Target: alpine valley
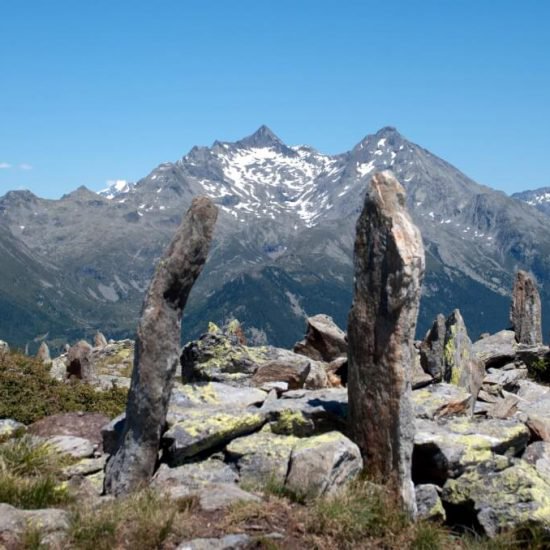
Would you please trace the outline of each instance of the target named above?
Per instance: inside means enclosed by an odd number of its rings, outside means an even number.
[[[427,266],[417,335],[421,338],[437,314],[459,307],[472,336],[501,329],[508,314],[513,277],[518,267],[532,272],[538,280],[543,306],[543,319],[550,320],[550,227],[548,191],[522,193],[512,197],[477,184],[448,163],[407,140],[390,126],[366,137],[349,152],[330,157],[308,146],[287,146],[264,125],[253,134],[237,142],[216,142],[210,147],[195,147],[177,162],[162,164],[134,185],[116,185],[98,194],[82,187],[58,200],[44,200],[27,191],[10,191],[0,199],[0,338],[20,346],[46,339],[53,347],[87,336],[99,329],[112,338],[132,337],[145,290],[160,255],[195,195],[207,194],[221,207],[214,242],[205,270],[193,290],[184,321],[184,340],[197,337],[211,320],[222,324],[233,317],[240,320],[251,342],[290,346],[303,335],[306,315],[329,313],[342,328],[346,326],[352,291],[352,258],[356,219],[361,209],[368,181],[376,171],[391,169],[407,190],[408,207],[424,238]]]

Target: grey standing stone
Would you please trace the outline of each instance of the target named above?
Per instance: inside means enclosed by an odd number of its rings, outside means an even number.
[[[358,220],[354,255],[355,275],[354,299],[348,322],[349,363],[348,367],[349,417],[351,432],[362,453],[367,471],[373,479],[384,480],[393,491],[396,498],[412,517],[417,512],[411,473],[411,463],[414,435],[414,416],[411,398],[411,383],[414,355],[414,339],[425,261],[421,236],[406,210],[405,191],[391,172],[385,171],[374,176],[370,183],[363,211]]]
[[[510,314],[510,320],[518,343],[529,345],[542,345],[541,313],[541,302],[536,283],[531,275],[524,271],[519,270],[516,275],[512,296],[512,304]]]
[[[36,356],[38,360],[42,361],[45,364],[49,364],[52,362],[49,348],[46,342],[42,342],[40,345]]]
[[[123,494],[133,491],[151,478],[157,458],[161,435],[164,428],[170,396],[179,359],[182,314],[190,292],[206,261],[217,217],[217,209],[208,197],[196,197],[157,268],[146,294],[137,331],[134,364],[126,412],[126,419],[120,447],[107,465],[105,487],[107,493]]]
[[[107,346],[108,342],[106,338],[102,332],[98,331],[97,331],[94,337],[94,346],[96,347],[103,348]]]
[[[67,353],[67,377],[75,377],[86,382],[92,382],[96,379],[95,370],[90,360],[91,346],[85,340],[81,340],[74,345],[70,347]]]
[[[435,381],[441,381],[446,378],[445,374],[444,347],[446,330],[445,323],[445,318],[443,314],[438,314],[431,328],[420,345],[420,359],[423,370],[432,376]]]

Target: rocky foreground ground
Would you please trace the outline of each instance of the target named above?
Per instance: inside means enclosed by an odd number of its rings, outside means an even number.
[[[261,502],[269,492],[290,495],[301,503],[336,494],[360,475],[364,465],[358,447],[348,438],[347,413],[347,344],[345,334],[325,315],[309,318],[306,338],[291,351],[272,347],[247,347],[237,321],[221,329],[211,323],[207,334],[183,347],[180,374],[172,392],[156,470],[150,485],[167,500],[192,498],[206,514],[225,514],[237,502]],[[413,473],[419,517],[447,523],[450,527],[464,526],[494,538],[502,530],[522,524],[550,525],[550,388],[534,379],[544,378],[550,357],[548,347],[518,345],[513,331],[502,331],[471,344],[458,311],[442,323],[438,341],[432,330],[423,342],[418,342],[413,384],[415,427]],[[0,435],[8,446],[11,437],[27,432],[37,442],[44,442],[70,458],[63,472],[63,487],[78,499],[98,509],[112,498],[103,496],[104,466],[118,446],[125,414],[112,419],[97,413],[67,413],[47,417],[28,426],[11,419],[0,420]],[[51,377],[63,381],[85,374],[87,383],[101,393],[114,386],[129,387],[133,361],[133,341],[108,342],[98,337],[95,347],[82,345],[52,360],[42,356]],[[40,525],[42,540],[60,546],[67,528],[67,512],[61,509],[24,510],[0,503],[0,541],[13,548],[29,524]],[[221,536],[216,541],[180,540],[179,548],[237,548],[252,544],[251,531],[234,534],[227,541],[216,528],[211,530]],[[291,535],[260,523],[257,535],[268,536],[274,545],[289,547]],[[476,384],[476,372],[484,374]]]

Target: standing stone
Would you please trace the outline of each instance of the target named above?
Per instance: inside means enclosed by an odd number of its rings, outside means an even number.
[[[136,337],[134,364],[126,412],[126,420],[119,448],[106,467],[105,491],[116,495],[129,493],[149,481],[153,473],[158,454],[161,435],[165,425],[168,405],[174,377],[179,361],[182,313],[193,285],[201,272],[209,250],[217,215],[217,209],[208,197],[196,197],[163,257],[158,264],[144,300]]]
[[[472,407],[472,411],[485,375],[485,369],[483,363],[479,361],[473,350],[473,346],[468,334],[464,321],[458,309],[455,309],[447,319],[445,323],[446,329],[444,347],[445,376],[444,380],[464,389],[470,393],[472,397],[471,403]]]
[[[67,353],[67,377],[75,377],[86,382],[91,382],[95,380],[95,370],[90,360],[91,347],[89,343],[82,339],[70,348]]]
[[[99,331],[97,331],[94,337],[94,346],[98,348],[103,348],[107,346],[108,344],[107,340],[103,333]]]
[[[535,282],[532,276],[525,271],[519,270],[516,275],[512,298],[512,304],[510,314],[510,320],[518,343],[534,346],[542,345],[541,312],[541,303],[539,293]]]
[[[412,517],[416,512],[415,494],[411,476],[411,464],[414,434],[414,417],[411,396],[411,381],[414,357],[414,339],[425,261],[421,236],[406,210],[404,189],[390,171],[385,171],[374,176],[370,183],[363,211],[358,219],[354,256],[355,276],[354,301],[350,312],[348,326],[349,364],[348,368],[349,418],[351,431],[365,461],[366,471],[371,479],[386,482],[398,501]]]
[[[51,361],[50,351],[48,346],[46,342],[42,342],[39,347],[36,357],[37,359],[45,364],[49,364],[52,360]]]
[[[438,314],[431,328],[427,333],[420,345],[420,359],[421,365],[424,371],[432,376],[436,382],[440,382],[446,378],[444,355],[444,347],[446,330],[445,323],[445,318],[443,314]]]

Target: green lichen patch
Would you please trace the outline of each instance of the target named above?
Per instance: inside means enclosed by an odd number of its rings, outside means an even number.
[[[278,419],[271,423],[271,431],[276,434],[287,435],[293,435],[299,437],[306,437],[312,434],[315,428],[314,424],[311,419],[306,418],[301,411],[288,409],[280,411]]]

